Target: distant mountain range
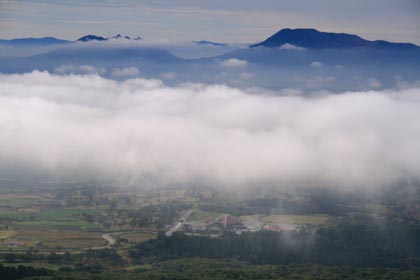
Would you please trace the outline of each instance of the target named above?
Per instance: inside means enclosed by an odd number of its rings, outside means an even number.
[[[75,41],[60,40],[53,38],[33,38],[8,40],[7,43],[17,45],[9,47],[0,46],[0,73],[23,73],[35,70],[46,71],[54,73],[89,73],[94,70],[107,77],[114,78],[115,69],[136,68],[140,69],[142,77],[163,79],[168,83],[196,82],[201,83],[225,83],[232,86],[261,87],[273,89],[284,88],[343,90],[361,90],[369,87],[368,83],[373,85],[374,89],[389,87],[418,81],[420,72],[420,47],[407,43],[394,43],[383,41],[368,41],[356,35],[320,32],[314,29],[283,29],[263,42],[245,47],[202,40],[193,43],[204,47],[195,47],[190,45],[158,45],[122,43],[109,44],[100,42],[136,42],[142,38],[134,38],[118,34],[109,38],[93,35],[86,35]],[[189,57],[181,52],[189,54],[195,52],[200,54],[194,57]],[[98,42],[91,44],[83,42]]]
[[[420,47],[414,44],[408,43],[395,43],[382,40],[370,41],[362,38],[357,35],[342,33],[321,32],[315,29],[291,29],[287,28],[281,30],[265,40],[256,44],[250,45],[250,48],[262,47],[269,48],[280,48],[286,45],[288,50],[292,46],[309,49],[347,49],[354,48],[384,49],[401,50],[418,49]],[[37,38],[27,38],[7,40],[0,40],[0,44],[4,45],[24,47],[25,46],[44,46],[66,44],[76,42],[104,41],[116,39],[134,40],[135,41],[143,39],[140,37],[131,37],[118,34],[111,37],[105,37],[94,35],[87,35],[80,38],[75,41],[64,40],[51,37]],[[229,44],[203,40],[199,41],[193,41],[195,44],[213,46],[225,46]]]
[[[253,48],[257,47],[276,48],[282,47],[287,44],[309,49],[335,49],[358,48],[394,49],[414,49],[419,47],[410,43],[396,43],[380,40],[372,41],[366,40],[356,35],[340,33],[321,32],[315,29],[283,29],[260,43],[254,44],[249,47]]]
[[[105,37],[93,35],[87,35],[80,38],[74,41],[59,39],[53,37],[33,38],[21,38],[17,39],[5,40],[0,39],[0,45],[5,45],[10,46],[21,47],[30,46],[28,47],[41,46],[64,45],[67,44],[77,42],[103,41],[106,41],[114,39],[121,39],[138,41],[143,39],[139,36],[135,37],[125,36],[118,34],[111,37]]]

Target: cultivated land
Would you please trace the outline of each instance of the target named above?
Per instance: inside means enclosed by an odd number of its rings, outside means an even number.
[[[313,215],[272,215],[260,217],[261,221],[276,223],[295,224],[300,224],[319,225],[324,223],[330,218],[328,215],[322,214],[315,215],[317,214]]]

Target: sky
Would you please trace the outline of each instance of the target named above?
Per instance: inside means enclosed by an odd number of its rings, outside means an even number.
[[[420,0],[355,0],[351,1],[345,0],[262,0],[258,1],[252,0],[153,0],[145,1],[123,0],[59,0],[0,0],[0,38],[7,39],[25,37],[39,37],[50,36],[73,40],[87,34],[110,36],[120,33],[152,40],[208,40],[233,43],[251,43],[260,41],[283,28],[296,28],[311,27],[324,31],[353,33],[369,39],[382,39],[392,41],[420,43]]]

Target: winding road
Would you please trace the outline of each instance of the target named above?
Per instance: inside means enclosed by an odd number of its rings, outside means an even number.
[[[108,244],[104,246],[99,247],[99,249],[102,249],[109,248],[113,245],[115,244],[116,240],[112,235],[111,233],[105,233],[107,234],[103,234],[102,237],[104,239],[108,242]]]
[[[192,214],[199,209],[197,208],[191,208],[193,209],[189,209],[181,213],[179,216],[175,221],[173,226],[164,234],[167,236],[171,236],[174,232],[178,231],[181,227],[183,222],[187,221]]]

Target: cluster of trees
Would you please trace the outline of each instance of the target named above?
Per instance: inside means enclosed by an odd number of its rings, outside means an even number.
[[[52,272],[44,268],[35,268],[31,266],[22,266],[20,265],[16,267],[6,266],[0,264],[0,279],[15,280],[32,277],[50,275],[51,273]]]
[[[250,215],[258,213],[267,215],[274,214],[317,214],[322,213],[332,215],[340,215],[347,212],[349,209],[345,202],[339,204],[337,199],[330,199],[326,197],[322,197],[321,195],[313,195],[304,200],[294,200],[291,198],[275,198],[271,197],[246,200],[241,203],[227,203],[205,204],[200,206],[200,209],[206,211],[230,213],[235,216]]]
[[[95,222],[106,228],[115,227],[129,227],[133,228],[140,227],[152,227],[161,228],[173,222],[180,212],[193,206],[190,204],[178,201],[169,201],[164,203],[153,205],[148,205],[137,210],[127,209],[119,209],[116,202],[112,202],[109,208],[104,212],[98,212],[93,215],[84,213],[79,217],[89,222]]]
[[[235,259],[254,264],[271,264],[314,263],[330,265],[375,266],[389,266],[420,265],[420,227],[404,227],[400,225],[392,227],[384,226],[350,225],[343,225],[337,228],[324,228],[312,230],[304,229],[298,233],[261,231],[256,233],[244,233],[240,235],[232,233],[226,233],[222,238],[212,238],[200,236],[187,236],[181,233],[165,238],[153,239],[137,245],[130,250],[131,257],[141,263],[145,263],[180,258],[198,257],[222,259]]]
[[[28,263],[32,262],[39,261],[62,265],[80,267],[78,268],[85,267],[101,265],[115,266],[119,266],[124,264],[124,259],[117,253],[115,249],[104,249],[100,250],[88,250],[81,253],[75,254],[71,254],[67,252],[63,254],[57,254],[53,252],[48,254],[39,254],[29,251],[24,254],[9,253],[0,256],[1,259],[8,263],[17,263],[21,262]]]
[[[151,205],[141,208],[140,210],[129,212],[128,216],[131,220],[130,224],[140,227],[151,225],[156,225],[157,228],[161,228],[172,223],[180,213],[182,211],[192,207],[191,205],[186,203],[180,202],[169,202],[162,204],[155,205]]]
[[[104,271],[105,272],[95,271],[93,267],[89,270],[71,270],[63,269],[40,277],[36,276],[28,279],[47,280],[68,280],[72,279],[85,280],[108,280],[112,279],[127,280],[143,279],[176,280],[200,280],[204,279],[221,280],[235,279],[240,280],[262,280],[281,279],[285,280],[306,279],[370,279],[375,280],[379,279],[383,280],[400,279],[412,280],[420,278],[420,269],[416,268],[406,269],[384,268],[354,268],[346,266],[296,265],[250,265],[246,263],[236,261],[226,260],[202,259],[181,259],[161,262],[148,266],[138,267],[129,271],[120,269]],[[4,278],[0,270],[0,279],[21,279],[19,278]]]
[[[58,189],[55,193],[55,200],[50,202],[44,206],[50,208],[74,207],[79,206],[92,206],[107,203],[110,201],[108,197],[104,197],[101,195],[112,191],[111,187],[98,186],[94,184],[85,184],[78,186],[62,187]]]

